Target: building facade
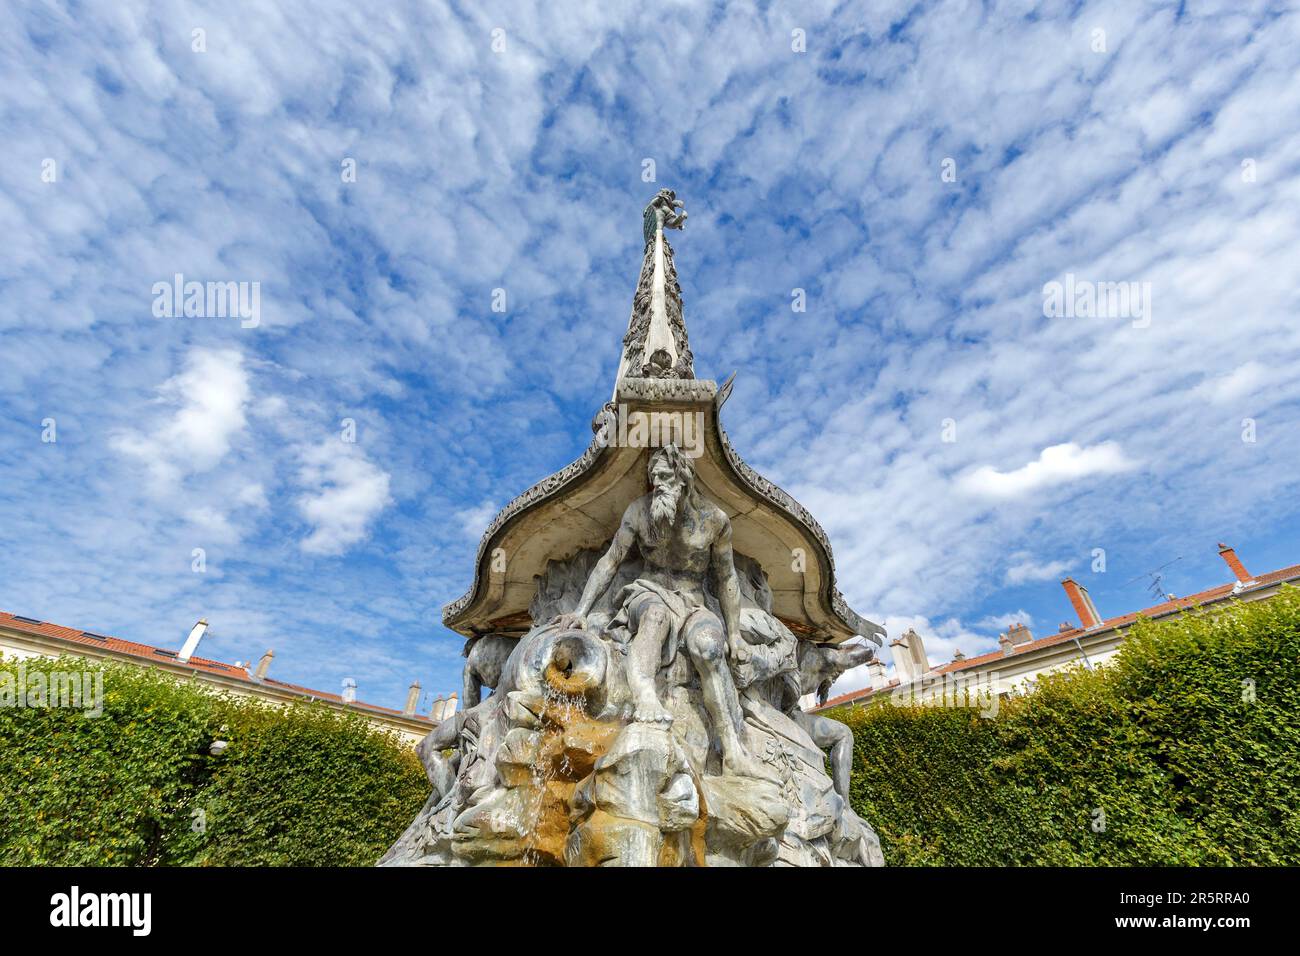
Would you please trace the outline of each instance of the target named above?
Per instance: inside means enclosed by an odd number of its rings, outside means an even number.
[[[1079,623],[1064,622],[1057,633],[1036,639],[1027,626],[1015,624],[999,637],[1000,650],[969,658],[958,653],[952,662],[933,666],[928,657],[922,636],[911,629],[890,642],[895,674],[889,676],[885,663],[878,659],[867,665],[870,686],[831,698],[825,705],[806,709],[818,711],[847,706],[861,706],[885,703],[937,703],[955,696],[960,701],[1025,692],[1040,675],[1076,667],[1100,667],[1115,655],[1130,626],[1139,618],[1160,619],[1194,608],[1210,609],[1237,601],[1252,601],[1270,598],[1284,585],[1300,583],[1300,564],[1257,576],[1252,576],[1232,548],[1220,543],[1219,552],[1234,580],[1185,597],[1168,596],[1163,603],[1104,620],[1085,587],[1070,577],[1061,582]]]
[[[355,685],[344,687],[344,694],[334,694],[280,681],[267,676],[275,654],[269,649],[252,668],[243,663],[230,664],[195,655],[208,623],[202,620],[196,623],[180,650],[174,651],[0,611],[0,656],[10,660],[67,655],[98,661],[112,661],[152,668],[181,679],[192,680],[215,692],[256,699],[272,705],[286,705],[294,702],[315,701],[331,709],[358,714],[379,729],[397,734],[405,743],[414,746],[443,719],[456,712],[457,694],[435,700],[429,714],[417,714],[421,687],[417,680],[409,687],[405,709],[397,710],[355,700]]]

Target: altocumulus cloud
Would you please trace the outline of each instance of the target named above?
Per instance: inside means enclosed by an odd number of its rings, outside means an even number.
[[[163,419],[151,430],[144,432],[128,429],[117,432],[112,441],[114,447],[143,465],[160,489],[171,490],[183,478],[212,469],[227,455],[234,439],[246,426],[246,407],[250,394],[250,383],[241,353],[233,349],[194,348],[186,355],[184,370],[164,383],[158,389],[158,405],[165,410]]]
[[[1004,472],[989,466],[979,468],[959,479],[959,486],[968,493],[996,498],[1015,498],[1037,490],[1065,484],[1094,476],[1116,474],[1136,467],[1135,463],[1128,460],[1117,443],[1107,442],[1084,448],[1071,442],[1044,448],[1037,460],[1029,462],[1020,468]]]
[[[197,615],[213,620],[212,653],[236,660],[275,645],[281,676],[328,689],[353,675],[364,698],[399,706],[412,676],[441,691],[456,687],[460,642],[429,622],[468,585],[483,502],[504,502],[578,455],[609,388],[640,258],[640,212],[656,187],[677,187],[692,215],[676,247],[699,374],[741,373],[724,416],[738,451],[809,506],[830,533],[848,601],[896,631],[913,622],[940,655],[996,646],[986,622],[1023,608],[1043,621],[1060,617],[1060,594],[1000,596],[1025,566],[1081,561],[1102,546],[1122,579],[1225,534],[1281,549],[1297,537],[1300,398],[1300,298],[1292,262],[1300,237],[1300,85],[1293,82],[1300,14],[1227,2],[1180,5],[1045,2],[1027,16],[1014,4],[584,5],[396,0],[379,15],[346,0],[319,0],[308,19],[242,0],[209,6],[122,0],[109,4],[0,6],[0,115],[4,116],[0,272],[5,360],[0,373],[0,607],[162,644],[178,642]],[[262,324],[152,317],[150,288],[178,273],[193,281],[260,281]],[[1151,282],[1152,323],[1043,317],[1042,285],[1069,272],[1095,282]],[[359,424],[355,446],[336,438],[343,417]],[[58,444],[39,443],[43,419],[58,420]],[[207,574],[190,573],[193,549],[207,549]],[[491,311],[493,289],[507,292],[506,312]],[[1110,598],[1131,609],[1142,591]]]
[[[311,532],[301,543],[302,550],[309,554],[338,555],[364,538],[373,519],[391,500],[389,492],[390,476],[365,458],[352,444],[328,439],[323,443],[303,449],[299,481],[309,489],[297,498],[297,505],[303,516],[313,527]]]
[[[1005,575],[1006,584],[1019,585],[1028,582],[1035,582],[1055,580],[1066,574],[1073,566],[1073,562],[1066,560],[1060,560],[1041,562],[1030,560],[1023,560],[1007,568]]]

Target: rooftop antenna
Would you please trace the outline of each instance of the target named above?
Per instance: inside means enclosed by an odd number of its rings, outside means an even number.
[[[1182,559],[1180,556],[1153,570],[1142,573],[1126,582],[1124,587],[1144,578],[1150,578],[1146,588],[1154,597],[1170,600],[1174,600],[1174,595],[1165,592],[1163,588],[1163,576],[1162,571]]]

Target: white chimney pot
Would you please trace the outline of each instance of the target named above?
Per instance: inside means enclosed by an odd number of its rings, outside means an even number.
[[[192,657],[205,633],[208,627],[207,619],[200,619],[193,627],[177,656],[177,661],[186,662]]]

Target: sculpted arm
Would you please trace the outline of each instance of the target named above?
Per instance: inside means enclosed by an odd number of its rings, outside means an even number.
[[[578,619],[585,619],[596,602],[606,591],[636,540],[636,532],[634,522],[635,503],[628,508],[608,550],[595,565],[586,583],[580,600],[573,613]]]
[[[711,546],[711,562],[719,602],[727,635],[727,641],[733,657],[748,656],[740,632],[740,588],[734,565],[732,545],[732,529],[730,521],[724,515],[722,528]]]

